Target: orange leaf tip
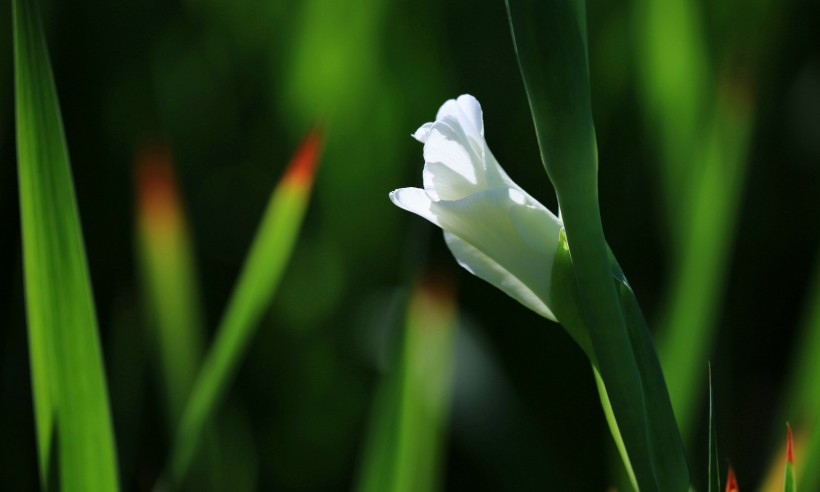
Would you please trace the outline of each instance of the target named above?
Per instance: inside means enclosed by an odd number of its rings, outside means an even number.
[[[787,462],[793,465],[794,464],[793,447],[793,438],[791,428],[788,422],[787,423]]]
[[[153,143],[143,145],[138,149],[136,159],[136,169],[137,191],[140,217],[148,227],[154,230],[165,230],[179,224],[180,218],[180,206],[178,200],[171,155],[166,145]]]
[[[739,488],[733,468],[730,466],[728,471],[726,485],[725,492],[739,492]]]
[[[319,158],[323,137],[322,132],[317,125],[308,132],[297,150],[294,154],[289,164],[283,181],[297,185],[306,187],[311,184]]]

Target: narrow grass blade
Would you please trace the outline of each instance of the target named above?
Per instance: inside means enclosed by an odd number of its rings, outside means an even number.
[[[633,489],[637,491],[640,490],[630,458],[619,429],[605,384],[594,364],[593,371],[595,377],[597,390],[598,390],[605,418],[610,429],[616,447],[623,462],[626,474]]]
[[[708,472],[707,478],[708,480],[708,492],[720,492],[720,471],[714,412],[713,392],[712,383],[711,365],[709,365],[709,373],[708,377],[709,387],[709,433]]]
[[[169,150],[163,144],[150,144],[142,147],[137,154],[137,233],[140,264],[145,294],[151,317],[152,334],[155,339],[161,368],[159,372],[164,385],[169,425],[176,425],[196,375],[203,352],[203,329],[198,285],[195,273],[193,253],[186,220],[173,175],[173,165]]]
[[[812,283],[805,301],[801,324],[801,333],[795,346],[796,353],[791,371],[789,386],[783,416],[795,424],[802,463],[818,463],[820,459],[820,256],[817,257]],[[820,486],[820,466],[800,466],[797,471],[802,490],[817,490]]]
[[[398,450],[396,458],[396,471],[391,489],[396,492],[409,492],[419,490],[438,491],[443,440],[450,400],[450,387],[453,365],[453,343],[455,328],[455,304],[450,287],[428,283],[411,298],[404,343],[401,405],[400,410]]]
[[[97,324],[66,145],[57,96],[38,8],[34,1],[14,0],[13,7],[18,165],[19,187],[31,366],[42,488],[51,487],[47,479],[58,472],[62,491],[112,491],[118,489],[117,462],[101,349],[97,331]],[[49,461],[54,437],[58,441],[59,471]]]
[[[427,281],[413,292],[408,309],[400,356],[379,390],[358,488],[358,492],[393,492],[432,491],[441,489],[439,483],[443,441],[450,401],[450,387],[453,369],[453,343],[455,332],[455,304],[451,288],[440,283]]]
[[[760,61],[754,59],[762,51],[759,45],[739,37],[740,33],[770,31],[762,27],[773,10],[762,1],[750,6],[741,22],[732,17],[732,34],[715,46],[709,46],[701,2],[694,0],[651,1],[639,0],[635,5],[636,50],[639,62],[637,72],[646,125],[659,153],[661,196],[665,203],[665,223],[670,239],[671,277],[659,323],[659,351],[683,439],[691,440],[702,402],[702,370],[712,348],[717,318],[720,312],[747,166],[747,156],[754,114],[754,99],[743,74]],[[711,59],[719,59],[722,65],[715,71]]]
[[[790,425],[787,422],[787,452],[784,477],[784,492],[796,492],[796,488],[794,464],[793,438]]]
[[[677,265],[672,278],[669,297],[660,321],[659,351],[664,367],[671,396],[682,434],[689,437],[702,399],[702,369],[712,349],[716,317],[719,312],[734,230],[746,169],[748,143],[752,128],[751,103],[738,87],[727,85],[721,87],[710,120],[701,131],[700,145],[692,146],[691,160],[699,164],[689,167],[687,185],[681,187],[686,198],[680,204],[687,212],[675,222],[680,234],[677,252]]]
[[[295,244],[308,202],[321,143],[320,134],[315,130],[307,136],[295,155],[286,174],[273,193],[223,318],[218,328],[215,341],[206,356],[184,409],[170,458],[170,481],[177,485],[181,483],[195,454],[203,428],[215,410],[242,358],[261,318],[272,299]]]
[[[692,0],[657,1],[640,0],[634,4],[636,9],[635,19],[638,61],[638,81],[641,85],[640,95],[643,99],[647,122],[663,156],[660,163],[662,167],[661,179],[670,233],[676,238],[685,237],[686,232],[675,226],[689,212],[682,202],[689,186],[692,166],[701,166],[692,154],[698,146],[692,144],[701,140],[700,130],[707,101],[711,98],[711,77],[709,59],[701,18],[700,3]]]

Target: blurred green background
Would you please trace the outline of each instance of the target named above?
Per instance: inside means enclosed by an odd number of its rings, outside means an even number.
[[[409,136],[447,99],[468,92],[483,103],[486,141],[512,178],[554,211],[556,202],[542,166],[502,1],[478,2],[292,0],[268,2],[42,2],[47,37],[62,110],[102,338],[124,490],[149,490],[161,471],[170,442],[150,339],[136,248],[135,158],[146,142],[165,141],[171,151],[193,242],[207,328],[215,329],[271,191],[306,130],[317,120],[324,123],[326,139],[312,202],[290,267],[219,414],[218,473],[196,470],[237,490],[348,490],[357,482],[374,392],[394,354],[408,291],[423,270],[455,277],[460,316],[451,412],[442,464],[445,490],[564,490],[602,490],[611,483],[612,447],[586,359],[562,331],[456,266],[437,229],[389,204],[390,189],[421,185],[422,147]],[[714,334],[712,349],[693,357],[702,377],[695,378],[692,417],[686,436],[695,483],[703,483],[706,463],[705,426],[706,358],[712,361],[721,457],[735,466],[742,485],[760,483],[783,427],[781,407],[793,358],[811,309],[820,299],[820,207],[820,5],[813,1],[593,1],[587,2],[592,96],[599,149],[602,214],[607,237],[660,340],[668,326],[690,323]],[[0,490],[35,490],[37,463],[27,352],[14,140],[13,74],[10,5],[3,1],[0,12],[0,161]],[[687,357],[682,345],[660,346],[661,357]],[[711,127],[730,134],[710,144]]]

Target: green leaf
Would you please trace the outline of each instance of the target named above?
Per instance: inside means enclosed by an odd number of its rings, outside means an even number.
[[[583,0],[506,0],[507,8],[516,54],[530,106],[544,166],[555,186],[574,186],[581,180],[584,186],[597,186],[597,153],[591,108],[586,33],[585,4]]]
[[[791,428],[787,422],[787,457],[785,466],[784,481],[784,492],[796,492],[796,486],[794,466],[793,438]]]
[[[643,100],[643,106],[651,135],[663,157],[660,162],[662,183],[671,232],[677,238],[686,238],[686,232],[675,226],[690,212],[683,203],[689,191],[693,168],[700,168],[702,163],[697,159],[701,146],[693,144],[702,140],[703,115],[710,109],[712,76],[709,65],[711,54],[705,40],[700,3],[693,0],[660,1],[640,0],[635,4],[636,53],[638,62],[637,73],[641,89],[638,94]]]
[[[686,198],[678,203],[686,211],[675,223],[679,233],[678,257],[668,302],[660,322],[659,350],[666,374],[670,392],[683,436],[690,436],[702,397],[702,369],[712,349],[716,318],[719,313],[734,232],[733,226],[738,210],[746,167],[748,142],[751,135],[752,121],[748,104],[734,87],[726,86],[711,106],[713,113],[699,131],[700,136],[690,155],[693,163],[686,172],[688,186],[677,185]]]
[[[639,486],[643,490],[684,491],[688,486],[688,473],[660,367],[639,308],[626,284],[613,282],[610,257],[603,231],[598,201],[597,180],[597,150],[590,103],[584,2],[575,0],[507,0],[508,14],[519,64],[530,104],[543,163],[555,188],[565,227],[578,293],[578,307],[594,353],[592,359],[606,388],[606,394]]]
[[[646,426],[654,471],[661,490],[685,490],[690,482],[684,447],[678,429],[661,367],[648,328],[633,291],[621,274],[615,278],[622,308],[641,377],[644,407],[647,415]]]
[[[450,391],[453,369],[453,344],[456,327],[456,317],[453,293],[449,287],[428,281],[414,290],[408,307],[400,354],[380,385],[374,405],[371,424],[358,488],[358,492],[395,492],[434,491],[440,488],[440,468],[450,400]]]
[[[708,379],[709,385],[709,436],[708,471],[708,492],[720,492],[720,468],[719,463],[714,412],[713,391],[712,384],[711,365],[709,365],[709,375]]]
[[[615,415],[607,385],[600,372],[594,350],[591,345],[589,331],[584,327],[578,292],[574,281],[572,257],[562,230],[553,268],[552,283],[558,318],[567,331],[590,357],[603,409],[615,442],[633,486],[638,490],[637,473],[650,473],[655,476],[662,490],[677,490],[685,487],[689,479],[684,450],[675,422],[670,402],[661,371],[647,327],[636,300],[614,256],[610,253],[612,277],[619,293],[619,299],[629,331],[630,339],[642,377],[641,390],[646,397],[643,401],[644,409],[651,417],[645,423],[650,461],[634,464]]]
[[[177,486],[182,482],[194,456],[204,427],[215,411],[243,357],[261,318],[272,299],[295,245],[308,202],[321,140],[317,131],[308,135],[294,157],[284,178],[274,190],[217,333],[215,341],[206,356],[184,409],[170,458],[170,481]]]
[[[49,477],[59,475],[62,491],[112,491],[118,489],[117,460],[96,318],[66,145],[57,96],[38,8],[34,1],[15,0],[13,4],[18,170],[30,356],[42,488],[50,488]],[[49,462],[55,437],[58,443],[59,471]]]
[[[820,255],[818,255],[814,269],[812,284],[804,301],[804,311],[801,317],[801,333],[796,344],[785,406],[782,412],[783,416],[794,423],[799,432],[804,433],[801,457],[803,463],[817,463],[820,458],[820,425],[815,424],[820,421]],[[820,467],[812,466],[804,466],[799,469],[801,488],[805,490],[817,490],[820,485]]]
[[[143,288],[149,309],[151,333],[155,339],[160,368],[158,374],[164,388],[168,419],[171,426],[176,425],[195,379],[204,348],[204,329],[201,317],[201,309],[194,257],[185,215],[175,182],[170,151],[161,143],[140,148],[137,159],[137,184],[138,206],[137,228],[138,248]]]

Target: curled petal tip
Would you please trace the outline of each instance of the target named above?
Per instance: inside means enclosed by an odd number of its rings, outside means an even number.
[[[426,123],[418,128],[411,136],[418,141],[422,143],[425,143],[429,135],[431,129],[434,123]]]

